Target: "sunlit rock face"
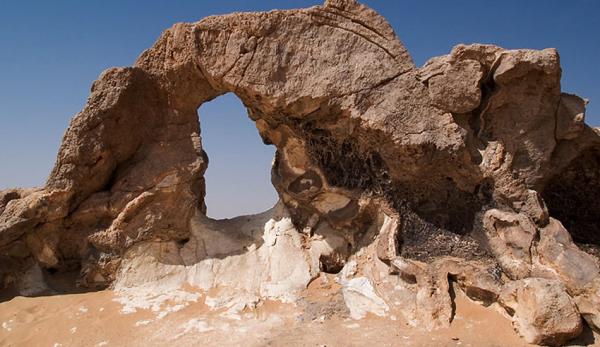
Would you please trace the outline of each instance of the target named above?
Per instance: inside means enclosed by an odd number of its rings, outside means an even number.
[[[94,83],[86,106],[70,123],[46,186],[38,189],[15,189],[0,192],[0,274],[3,284],[30,294],[47,289],[42,280],[47,271],[80,271],[80,285],[100,288],[112,285],[119,290],[152,283],[156,290],[189,284],[206,290],[219,288],[223,294],[243,290],[249,302],[267,297],[291,302],[321,271],[337,273],[350,313],[359,319],[369,312],[382,316],[395,309],[431,329],[447,326],[453,318],[450,288],[453,282],[475,301],[504,308],[528,342],[558,344],[581,333],[580,314],[592,328],[600,328],[598,259],[593,256],[600,236],[600,210],[596,198],[600,192],[600,133],[584,123],[585,100],[560,90],[561,69],[557,50],[507,50],[491,45],[458,45],[447,56],[435,57],[418,69],[384,17],[352,0],[328,0],[324,5],[306,9],[212,16],[195,23],[179,23],[164,32],[153,47],[142,53],[133,67],[107,69]],[[219,221],[206,218],[204,173],[209,161],[202,147],[197,109],[204,103],[230,91],[242,100],[264,143],[277,147],[271,177],[281,201],[264,214]],[[529,284],[544,287],[547,297],[530,296]],[[537,307],[547,300],[562,308],[549,312]],[[554,325],[564,314],[570,323],[568,329]]]

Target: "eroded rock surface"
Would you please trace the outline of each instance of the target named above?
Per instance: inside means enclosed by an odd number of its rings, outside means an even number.
[[[513,323],[517,331],[530,343],[548,345],[560,345],[580,334],[582,330],[581,318],[573,300],[567,293],[563,285],[557,281],[535,278],[528,278],[510,283],[506,286],[501,294],[500,301],[510,312],[513,317]]]
[[[448,55],[432,59],[419,69],[388,23],[376,12],[351,0],[327,0],[324,5],[305,9],[208,17],[196,23],[179,23],[164,32],[153,47],[142,53],[133,67],[108,69],[94,82],[86,106],[70,123],[46,186],[38,189],[0,191],[0,280],[4,286],[14,286],[29,295],[48,290],[43,279],[55,272],[80,271],[79,285],[95,288],[112,286],[120,290],[143,285],[166,291],[186,284],[221,293],[211,303],[237,311],[263,298],[291,301],[322,271],[335,273],[356,263],[356,272],[339,280],[351,316],[358,319],[369,312],[383,316],[398,308],[409,320],[431,329],[448,326],[453,321],[452,284],[483,305],[501,304],[513,313],[517,328],[530,342],[560,344],[581,332],[580,314],[593,329],[599,329],[600,277],[597,258],[579,249],[598,249],[600,230],[600,133],[584,123],[586,100],[560,91],[560,62],[557,50],[508,50],[492,45],[459,45]],[[241,99],[265,144],[277,146],[271,177],[281,202],[266,213],[223,222],[206,218],[204,177],[209,158],[202,148],[198,106],[230,91]],[[555,298],[559,309],[548,314],[543,298]],[[530,285],[547,287],[544,281],[555,283],[550,289],[531,294]],[[243,293],[241,301],[232,301],[233,293]]]

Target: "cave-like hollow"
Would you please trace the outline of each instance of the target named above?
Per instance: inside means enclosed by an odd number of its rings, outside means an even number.
[[[569,163],[565,168],[552,178],[546,186],[542,195],[547,205],[550,215],[560,220],[571,234],[573,241],[584,244],[592,244],[600,246],[600,202],[598,198],[600,194],[600,151],[596,149],[590,149],[583,152]]]

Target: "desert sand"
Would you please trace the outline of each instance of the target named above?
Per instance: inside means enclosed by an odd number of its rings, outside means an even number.
[[[312,282],[297,305],[280,303],[275,301],[261,301],[256,308],[245,309],[237,315],[229,315],[224,309],[212,310],[204,302],[210,294],[188,287],[184,291],[199,295],[192,300],[166,300],[153,308],[129,310],[121,303],[119,293],[109,290],[35,297],[15,297],[0,303],[0,346],[159,346],[163,345],[186,346],[364,346],[528,346],[513,329],[509,320],[505,319],[496,309],[475,304],[458,291],[456,299],[456,312],[451,327],[430,332],[411,325],[402,319],[402,315],[392,315],[392,320],[371,315],[361,320],[354,320],[348,317],[343,301],[333,299],[338,292],[332,275],[324,275]],[[587,331],[579,341],[580,345],[600,346],[599,336]]]

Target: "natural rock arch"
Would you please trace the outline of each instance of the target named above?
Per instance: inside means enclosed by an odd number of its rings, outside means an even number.
[[[355,253],[373,251],[391,274],[416,282],[416,319],[428,320],[431,328],[448,325],[452,318],[448,281],[449,277],[475,299],[489,303],[499,301],[521,325],[519,329],[531,343],[560,343],[581,331],[580,312],[591,326],[598,329],[600,274],[594,259],[576,246],[560,222],[550,216],[541,195],[551,179],[581,153],[600,149],[599,133],[583,123],[584,100],[561,92],[559,56],[555,50],[508,50],[488,45],[458,45],[449,55],[431,59],[423,68],[417,68],[387,22],[371,9],[350,0],[328,0],[325,5],[302,10],[243,13],[207,18],[194,24],[177,24],[163,33],[153,47],[141,54],[134,67],[107,69],[94,84],[85,109],[73,119],[61,145],[56,164],[43,190],[13,190],[0,194],[0,245],[3,276],[12,278],[20,267],[40,267],[64,270],[81,268],[82,285],[103,286],[113,283],[123,269],[133,269],[160,244],[186,254],[194,250],[186,242],[214,242],[223,226],[207,222],[199,232],[193,225],[203,223],[206,157],[202,148],[196,111],[200,105],[230,91],[243,101],[263,140],[278,147],[271,177],[281,201],[272,214],[262,216],[273,231],[283,224],[291,249],[308,248],[311,260],[289,286],[261,288],[260,295],[291,291],[306,284],[319,270],[338,272]],[[547,322],[521,309],[519,299],[531,285],[547,288],[572,324],[568,332]],[[180,260],[158,256],[162,261],[201,264],[206,255],[218,262],[249,245]],[[134,284],[139,278],[133,276],[118,283]]]
[[[62,193],[60,197],[50,199],[57,214],[69,217],[79,229],[88,227],[78,224],[88,205],[109,204],[113,210],[93,218],[110,222],[88,237],[95,249],[116,253],[138,241],[160,237],[167,239],[185,238],[188,220],[196,205],[203,207],[205,156],[197,139],[198,127],[195,111],[201,104],[227,92],[233,92],[243,101],[266,142],[276,144],[278,151],[273,176],[274,185],[292,212],[299,227],[303,229],[319,208],[309,204],[332,180],[337,191],[330,197],[349,209],[339,212],[350,220],[358,211],[357,202],[365,189],[384,190],[376,176],[398,168],[383,168],[386,162],[393,162],[398,151],[411,151],[416,159],[406,158],[409,162],[418,161],[424,146],[463,147],[460,128],[451,122],[450,116],[426,104],[413,101],[426,97],[426,90],[415,78],[416,68],[387,23],[372,10],[357,4],[346,4],[354,13],[332,3],[325,7],[298,11],[273,11],[257,23],[255,13],[208,18],[194,25],[178,24],[163,34],[154,47],[142,54],[133,68],[107,70],[95,83],[86,108],[72,122],[61,147],[56,164],[45,190]],[[433,113],[440,118],[396,125],[415,129],[415,139],[399,138],[388,144],[392,127],[385,125],[394,119],[395,112],[366,106],[366,114],[357,119],[356,103],[367,94],[375,93],[383,100],[391,90],[404,84],[414,90],[411,118]],[[408,180],[422,179],[428,171],[412,164],[414,172],[404,172]],[[306,52],[311,37],[321,37],[322,51]],[[432,133],[448,131],[453,134],[450,140],[431,134],[420,138],[417,133],[425,131]],[[335,46],[343,42],[354,50],[339,53]],[[166,207],[176,202],[180,209],[172,212]],[[151,223],[145,221],[148,213],[156,217]],[[345,76],[343,81],[330,82],[339,75]],[[449,155],[441,153],[438,160],[448,159]],[[409,142],[398,150],[397,142]],[[318,203],[327,208],[324,196]],[[342,36],[331,41],[333,33]],[[305,205],[298,207],[297,198]]]

